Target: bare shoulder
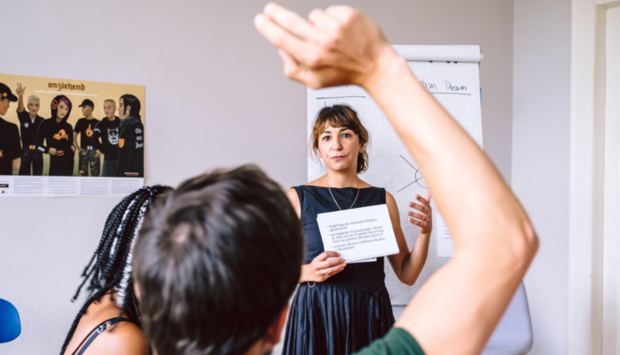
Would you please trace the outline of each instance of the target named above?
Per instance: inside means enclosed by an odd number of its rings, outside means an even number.
[[[395,213],[398,214],[398,207],[396,201],[393,196],[393,195],[386,191],[386,204],[391,215]]]
[[[299,206],[300,202],[299,198],[295,189],[294,188],[290,188],[286,193],[287,198],[290,200],[291,204],[295,207],[295,205]]]
[[[294,209],[298,216],[299,218],[301,209],[299,197],[296,191],[293,187],[286,192],[286,195]]]
[[[84,354],[93,355],[116,354],[123,355],[149,355],[149,348],[147,340],[141,329],[135,324],[128,322],[122,322],[117,324],[113,327],[101,333],[86,350]]]
[[[389,204],[396,205],[396,202],[392,194],[390,193],[386,190],[386,204],[391,205]]]

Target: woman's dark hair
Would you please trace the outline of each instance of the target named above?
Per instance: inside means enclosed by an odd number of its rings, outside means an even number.
[[[75,301],[78,297],[83,286],[90,280],[87,290],[90,291],[90,295],[78,313],[73,322],[61,349],[61,355],[65,352],[66,348],[71,340],[81,318],[93,302],[99,302],[104,294],[115,289],[117,293],[117,298],[113,299],[121,310],[120,315],[125,315],[135,323],[141,326],[139,311],[136,297],[134,293],[131,265],[135,240],[141,227],[144,215],[156,198],[171,188],[163,186],[155,186],[151,187],[144,187],[125,198],[115,206],[106,221],[102,237],[98,247],[81,275],[84,279],[78,288],[72,300]]]
[[[129,94],[125,94],[119,98],[124,100],[123,101],[125,107],[130,106],[131,108],[130,112],[129,113],[130,116],[140,117],[141,104],[139,100],[136,96]]]
[[[57,95],[52,101],[50,105],[51,111],[52,116],[51,117],[53,120],[57,119],[57,113],[58,107],[61,102],[63,102],[68,106],[68,110],[67,114],[63,119],[64,121],[68,120],[69,117],[72,109],[72,104],[68,97],[64,95]]]
[[[359,143],[366,147],[370,139],[368,131],[363,125],[358,117],[357,112],[347,105],[333,105],[321,109],[317,115],[314,123],[310,141],[312,154],[317,155],[320,135],[324,130],[326,125],[329,124],[334,127],[341,127],[351,129],[359,138]],[[368,162],[369,158],[366,148],[360,153],[358,153],[357,162],[357,174],[362,173],[368,169]]]
[[[176,190],[157,202],[146,218],[134,251],[134,276],[141,294],[140,306],[143,330],[158,354],[208,354],[213,355],[242,354],[266,335],[269,328],[285,308],[299,280],[303,258],[304,245],[300,220],[280,186],[255,166],[244,166],[233,170],[220,170],[196,177],[185,182]]]

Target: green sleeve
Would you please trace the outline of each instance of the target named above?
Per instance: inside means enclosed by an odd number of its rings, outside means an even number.
[[[376,340],[367,347],[354,355],[424,355],[424,353],[419,345],[412,335],[405,330],[404,329],[395,327],[391,329],[385,337]]]

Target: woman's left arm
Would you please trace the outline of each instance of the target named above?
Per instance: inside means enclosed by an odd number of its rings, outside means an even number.
[[[400,281],[410,286],[415,283],[421,272],[427,259],[429,243],[432,230],[432,209],[430,205],[430,195],[425,199],[418,195],[415,197],[421,204],[409,203],[409,206],[416,209],[419,213],[408,211],[409,222],[418,226],[420,230],[415,244],[413,250],[409,251],[405,237],[400,224],[400,218],[397,204],[392,195],[386,191],[386,201],[399,248],[399,253],[387,257],[396,275]]]

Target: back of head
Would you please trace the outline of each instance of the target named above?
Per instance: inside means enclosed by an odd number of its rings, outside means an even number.
[[[143,187],[125,198],[116,205],[108,217],[98,246],[87,265],[82,273],[83,280],[73,298],[73,302],[77,299],[82,289],[86,284],[90,294],[73,321],[62,347],[61,354],[63,354],[71,340],[81,318],[93,302],[98,302],[108,292],[116,293],[117,297],[113,299],[120,310],[119,315],[123,314],[136,324],[140,326],[140,317],[136,299],[133,288],[132,265],[133,248],[145,214],[158,197],[170,190],[168,186],[158,186]]]
[[[184,182],[177,190],[158,202],[146,217],[134,253],[134,275],[141,295],[140,308],[144,331],[158,354],[242,354],[263,337],[285,307],[298,282],[303,255],[303,240],[300,221],[281,187],[255,166],[245,166],[232,170],[221,170],[199,176]]]

